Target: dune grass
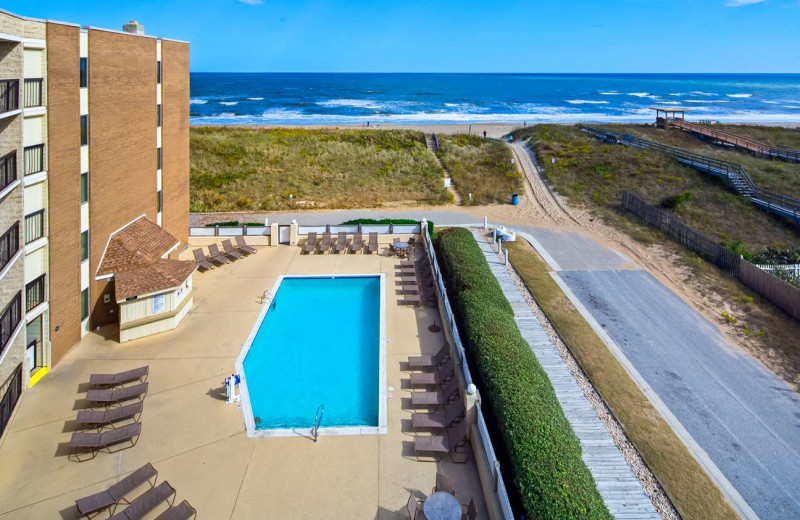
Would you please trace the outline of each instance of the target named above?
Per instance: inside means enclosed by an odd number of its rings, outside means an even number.
[[[406,130],[273,129],[218,127],[192,127],[191,133],[190,209],[194,212],[278,210],[291,208],[334,208],[377,207],[390,203],[415,203],[442,204],[450,200],[443,186],[443,172],[428,150],[422,133]]]
[[[622,425],[630,439],[660,482],[680,514],[687,520],[734,520],[738,517],[722,494],[636,384],[550,276],[546,264],[528,244],[518,241],[503,244],[509,249],[509,259],[517,272],[584,371]]]
[[[523,178],[513,161],[513,154],[507,145],[498,140],[471,135],[458,134],[456,135],[439,135],[439,158],[452,177],[455,189],[461,194],[463,204],[470,204],[468,194],[472,193],[472,205],[499,203],[508,203],[512,194],[523,192]]]

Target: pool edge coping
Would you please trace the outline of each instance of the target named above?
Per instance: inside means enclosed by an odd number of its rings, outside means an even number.
[[[367,277],[379,279],[379,313],[380,317],[379,330],[379,391],[378,422],[378,426],[328,427],[322,427],[318,429],[319,436],[362,435],[386,434],[388,421],[387,416],[386,355],[386,308],[385,273],[345,274],[323,274],[287,275],[279,275],[270,292],[271,297],[265,301],[235,362],[235,372],[240,378],[240,385],[241,405],[245,423],[247,437],[258,438],[305,436],[305,428],[259,429],[256,428],[243,365],[245,359],[276,294],[284,278],[363,278]]]

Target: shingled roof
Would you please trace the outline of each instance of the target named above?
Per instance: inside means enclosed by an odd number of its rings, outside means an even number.
[[[112,274],[115,280],[115,295],[117,301],[177,287],[184,283],[197,267],[194,262],[173,260],[162,258],[180,242],[175,237],[153,222],[143,216],[111,235],[97,272],[97,276]]]

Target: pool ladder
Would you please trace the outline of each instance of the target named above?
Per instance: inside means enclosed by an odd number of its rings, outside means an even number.
[[[314,425],[312,429],[312,433],[314,442],[316,443],[318,439],[319,435],[319,428],[321,424],[322,418],[324,414],[324,404],[320,404],[315,415]]]
[[[264,304],[265,302],[273,300],[272,292],[268,289],[267,289],[262,293],[260,304]]]

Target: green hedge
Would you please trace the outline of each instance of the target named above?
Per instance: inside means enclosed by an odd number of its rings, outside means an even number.
[[[206,224],[205,227],[240,227],[243,225],[249,227],[266,227],[261,223],[245,223],[243,224],[238,221],[226,221],[222,222],[217,222]]]
[[[499,433],[502,445],[496,446],[499,455],[515,484],[526,519],[611,519],[589,471],[582,460],[580,443],[560,407],[549,379],[516,326],[512,310],[471,232],[461,228],[440,229],[437,246],[442,269],[468,356],[475,367],[487,418],[495,434]]]
[[[355,219],[344,222],[340,225],[384,225],[388,224],[403,225],[415,225],[420,224],[420,220],[408,219],[382,219],[378,220],[376,219],[363,218],[359,219]],[[432,221],[428,221],[428,226],[429,234],[433,235],[434,224]]]

